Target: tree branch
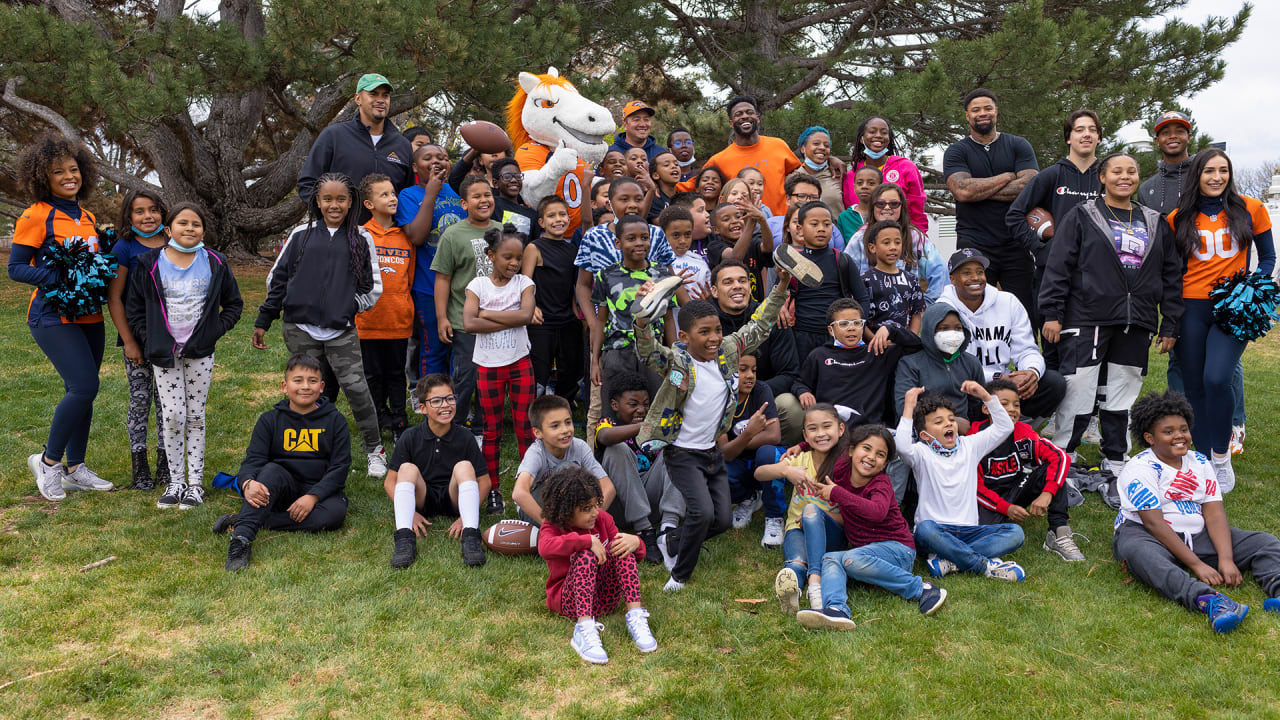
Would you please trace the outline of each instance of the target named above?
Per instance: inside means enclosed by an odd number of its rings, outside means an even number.
[[[849,2],[833,6],[819,12],[797,18],[781,24],[781,33],[787,34],[802,30],[813,25],[842,17],[855,10],[861,8],[865,10],[880,3],[872,1],[863,0],[859,2]]]
[[[740,79],[715,72],[717,55],[704,38],[698,32],[695,20],[684,12],[680,7],[670,0],[659,0],[660,4],[671,14],[679,25],[684,28],[686,35],[698,50],[714,73],[720,75],[725,84],[729,86],[734,93],[742,93],[743,91]]]
[[[776,94],[770,103],[771,107],[779,107],[789,102],[801,93],[813,87],[828,71],[833,63],[838,60],[859,36],[861,31],[875,12],[881,9],[888,4],[888,0],[874,0],[865,5],[863,10],[857,18],[853,19],[849,26],[824,55],[821,62],[813,67],[806,75],[787,88]]]

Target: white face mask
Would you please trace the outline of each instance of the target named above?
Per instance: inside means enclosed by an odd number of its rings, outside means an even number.
[[[949,331],[939,331],[934,334],[934,338],[935,344],[944,355],[951,355],[957,352],[960,348],[964,341],[964,331],[956,330]]]

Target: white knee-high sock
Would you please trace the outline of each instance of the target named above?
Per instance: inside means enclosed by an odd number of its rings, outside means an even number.
[[[394,488],[393,503],[396,529],[411,529],[414,515],[416,509],[415,486],[413,482],[398,482]]]
[[[458,485],[458,509],[464,528],[478,528],[479,520],[480,495],[477,481],[464,481]]]

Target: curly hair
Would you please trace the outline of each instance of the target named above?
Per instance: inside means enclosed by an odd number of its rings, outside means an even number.
[[[956,413],[956,406],[952,400],[942,395],[935,393],[927,393],[918,398],[913,414],[913,429],[917,434],[923,429],[927,416],[941,409],[946,409]]]
[[[563,530],[569,530],[575,513],[580,508],[594,502],[603,503],[603,494],[599,481],[592,473],[577,465],[565,465],[548,476],[543,487],[541,497],[541,508],[544,521]]]
[[[829,306],[826,315],[826,320],[828,325],[835,321],[835,316],[840,312],[848,310],[853,310],[858,312],[860,317],[865,318],[865,314],[862,307],[854,298],[848,297],[841,297],[833,301]]]
[[[624,393],[639,391],[648,395],[647,382],[643,376],[638,373],[630,371],[624,371],[611,376],[611,393],[609,398],[604,398],[605,402],[610,402],[621,397]]]
[[[76,161],[81,175],[81,185],[76,194],[76,201],[84,201],[97,185],[98,179],[95,160],[87,148],[81,143],[74,142],[59,133],[50,132],[42,135],[20,152],[17,162],[16,174],[24,192],[32,202],[40,202],[52,196],[49,173],[55,162],[64,158],[71,158]]]
[[[999,390],[1005,390],[1017,393],[1019,392],[1016,384],[1004,377],[999,377],[993,379],[985,384],[984,388],[988,393],[993,395]]]
[[[1146,449],[1152,445],[1145,440],[1145,434],[1151,431],[1158,421],[1165,417],[1180,416],[1186,421],[1189,429],[1193,427],[1193,410],[1185,395],[1175,391],[1167,390],[1163,393],[1151,392],[1136,400],[1129,411],[1130,419],[1130,431],[1135,442]]]

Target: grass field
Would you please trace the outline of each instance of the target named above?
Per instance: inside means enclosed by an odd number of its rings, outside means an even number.
[[[379,482],[367,479],[359,462],[347,485],[351,512],[343,530],[315,537],[261,532],[249,571],[233,576],[223,571],[227,540],[208,529],[218,515],[239,508],[234,494],[212,490],[206,506],[187,512],[156,510],[157,492],[80,493],[55,506],[38,496],[24,458],[41,447],[62,385],[22,323],[27,290],[8,281],[0,289],[0,609],[0,718],[653,718],[959,717],[963,718],[1280,717],[1280,616],[1260,611],[1263,595],[1250,578],[1233,596],[1254,606],[1246,623],[1229,636],[1214,636],[1204,619],[1127,580],[1110,551],[1112,512],[1092,493],[1072,517],[1088,562],[1067,565],[1041,549],[1043,520],[1028,521],[1028,544],[1014,556],[1029,572],[1023,585],[962,576],[945,578],[949,601],[934,618],[881,590],[851,588],[850,603],[859,628],[849,633],[808,632],[778,612],[771,588],[782,555],[759,547],[762,520],[710,542],[688,589],[672,597],[659,591],[667,576],[657,565],[642,566],[642,584],[660,650],[644,657],[630,644],[620,614],[604,620],[609,666],[588,667],[567,646],[573,623],[545,611],[541,559],[490,556],[486,567],[467,569],[440,524],[420,546],[419,561],[407,572],[390,570],[391,508]],[[277,399],[284,349],[277,324],[265,353],[250,349],[253,313],[263,294],[263,268],[239,270],[247,315],[219,347],[208,416],[207,482],[218,470],[236,471],[256,415]],[[1280,454],[1275,386],[1280,385],[1280,343],[1265,340],[1246,353],[1249,439],[1226,510],[1235,526],[1280,531],[1280,496],[1273,490]],[[120,352],[108,346],[88,460],[105,478],[127,486],[126,394]],[[1154,355],[1148,387],[1163,387],[1164,360]],[[507,435],[503,465],[515,465],[514,439]],[[85,573],[79,568],[113,554],[117,561]]]

